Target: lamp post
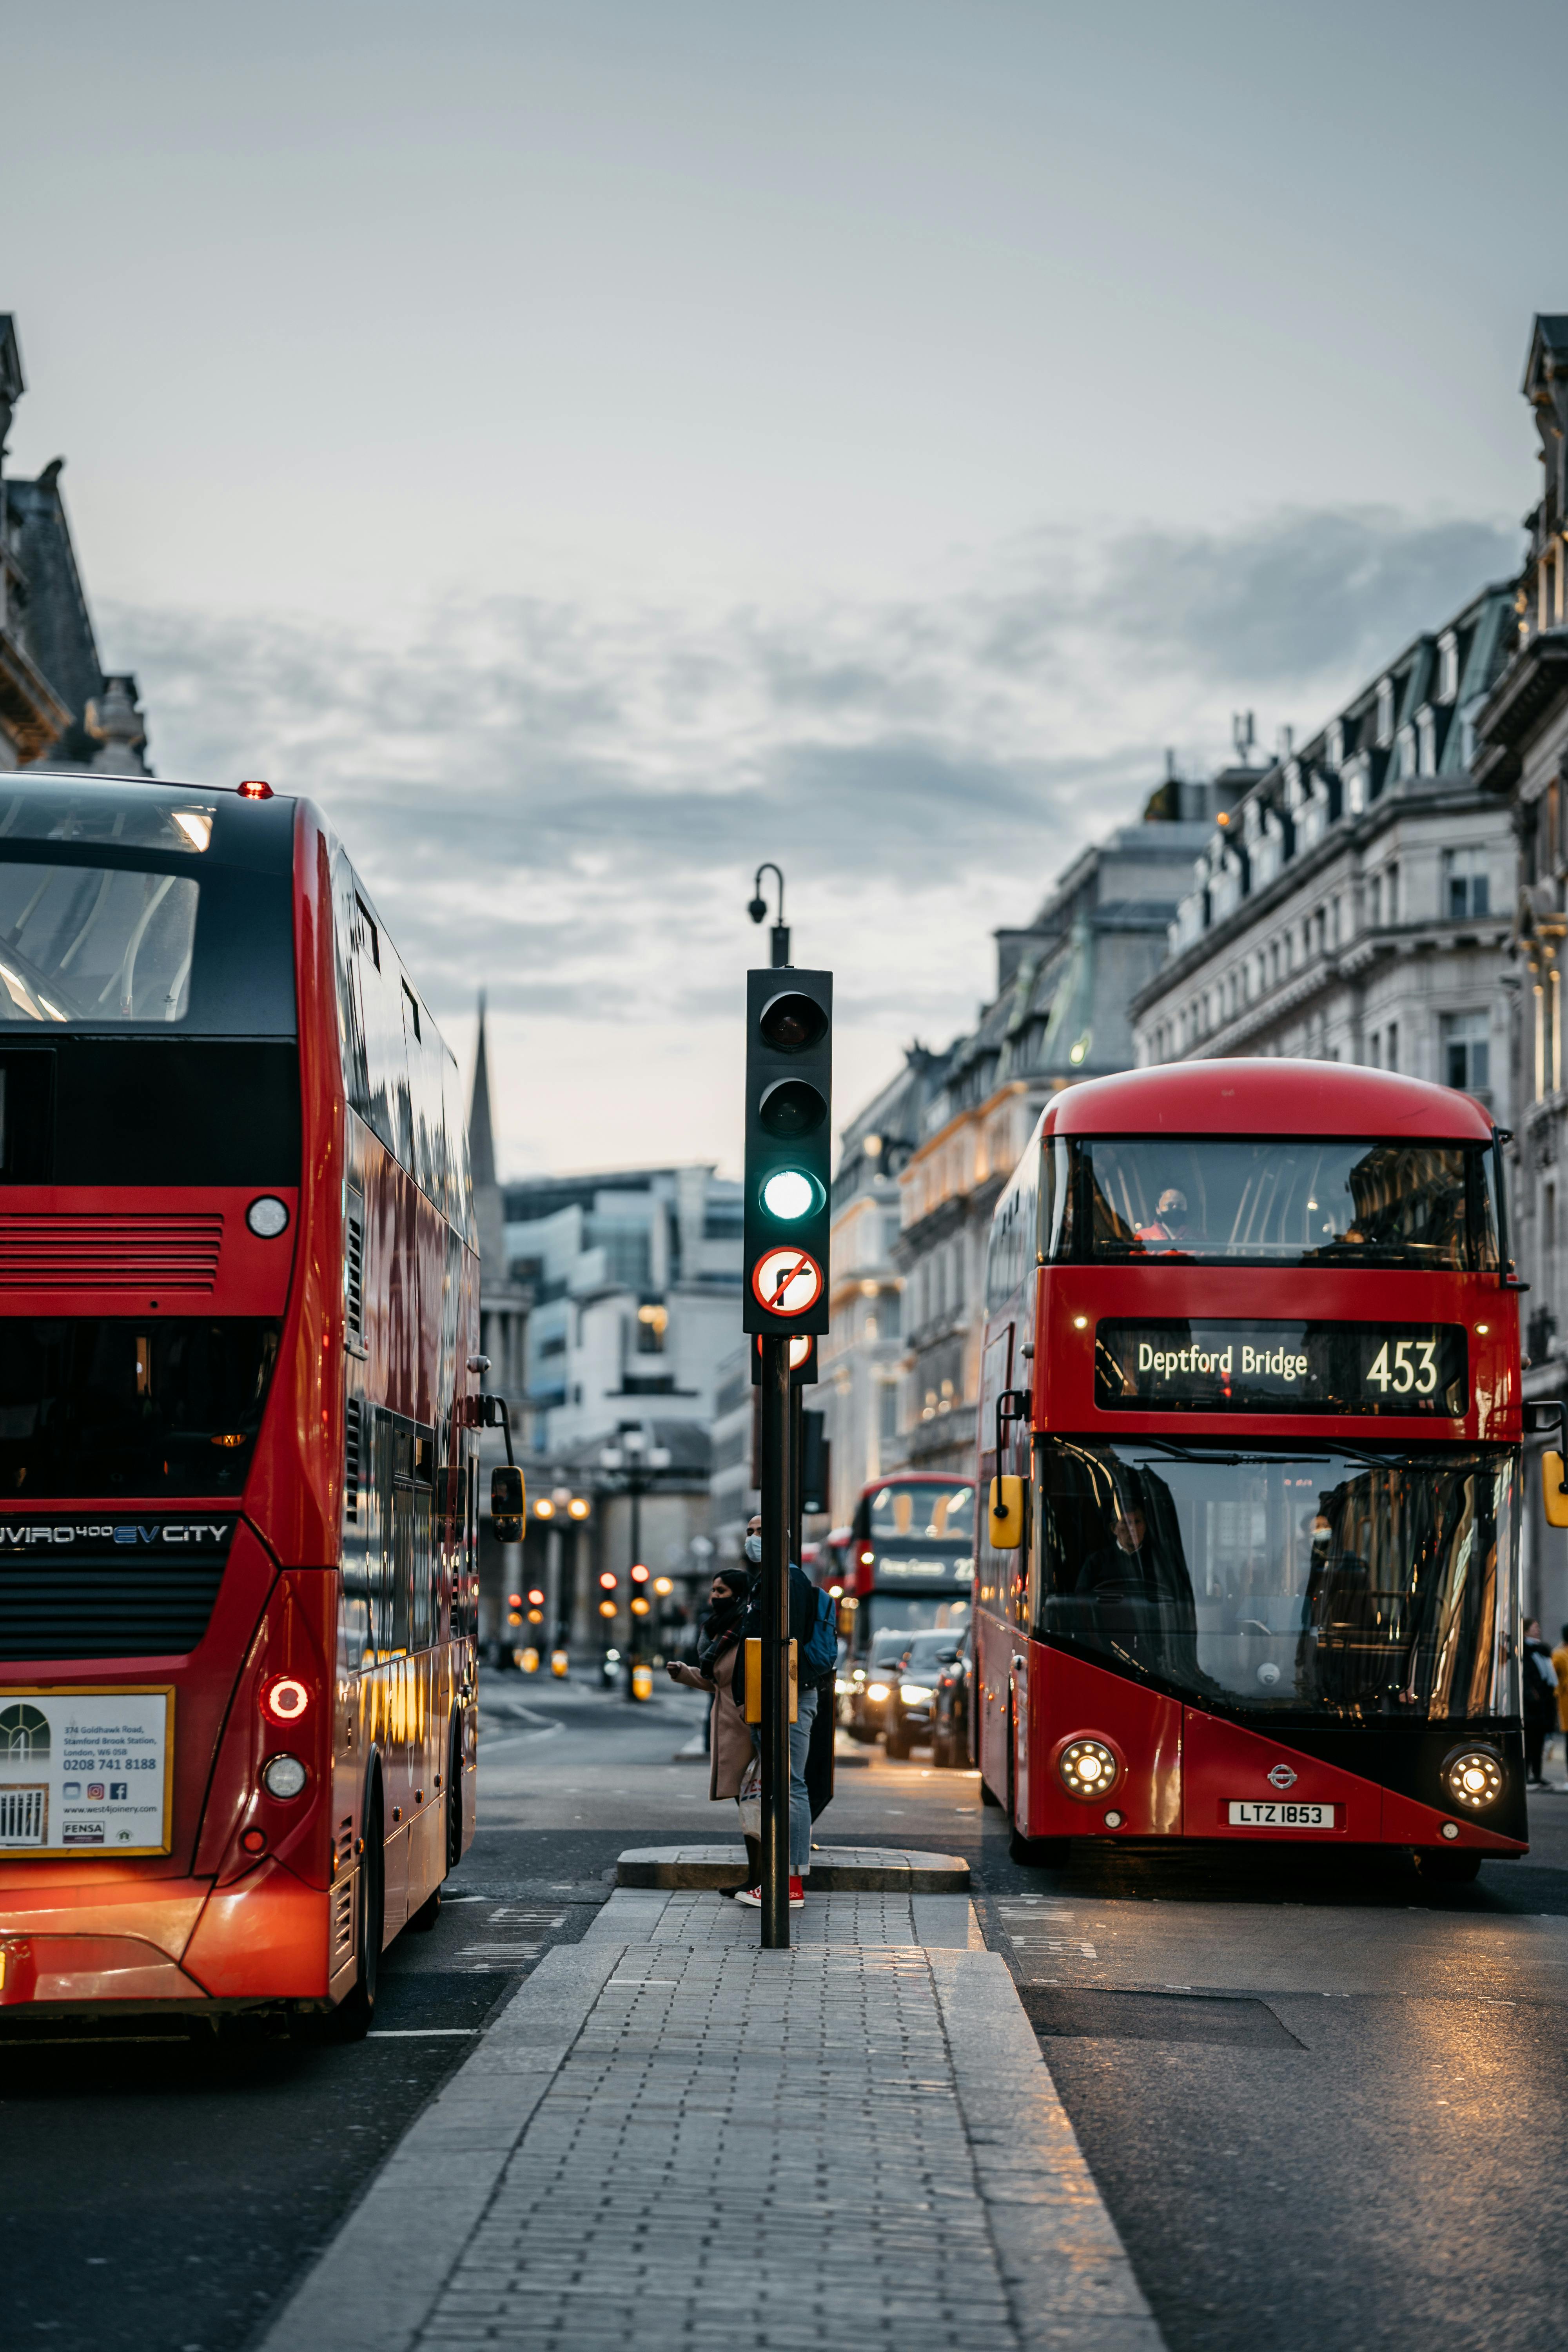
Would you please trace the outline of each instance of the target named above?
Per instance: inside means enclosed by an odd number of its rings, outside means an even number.
[[[773,861],[766,861],[756,869],[753,886],[753,899],[749,903],[747,911],[754,923],[763,923],[768,911],[766,902],[762,894],[762,878],[763,874],[771,871],[776,878],[778,905],[777,919],[771,931],[771,966],[774,969],[787,968],[790,961],[790,932],[784,922],[784,878],[781,869]]]
[[[669,1449],[648,1444],[646,1433],[638,1427],[621,1431],[618,1444],[602,1449],[599,1465],[616,1482],[609,1491],[626,1494],[631,1503],[630,1559],[628,1565],[628,1622],[626,1694],[629,1701],[635,1696],[632,1678],[637,1654],[640,1619],[648,1605],[644,1589],[647,1580],[646,1564],[640,1560],[640,1507],[643,1496],[657,1488],[658,1475],[672,1466]],[[642,1581],[636,1579],[638,1567],[645,1569]],[[636,1605],[640,1599],[644,1605],[640,1612]]]

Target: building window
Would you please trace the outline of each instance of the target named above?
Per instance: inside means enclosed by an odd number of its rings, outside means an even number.
[[[1458,688],[1458,647],[1457,635],[1450,630],[1445,633],[1439,641],[1438,656],[1438,678],[1436,698],[1440,704],[1450,704],[1455,700]]]
[[[658,1354],[664,1351],[668,1318],[668,1309],[661,1304],[645,1302],[637,1308],[637,1352],[641,1355]]]
[[[1398,1024],[1391,1021],[1384,1034],[1384,1066],[1391,1072],[1398,1069],[1398,1052],[1399,1037]]]
[[[898,1383],[890,1381],[881,1383],[879,1402],[879,1435],[884,1444],[898,1435]]]
[[[1444,913],[1448,919],[1471,919],[1486,916],[1489,911],[1489,879],[1486,851],[1476,845],[1444,853]]]
[[[1392,926],[1399,921],[1399,869],[1396,863],[1391,863],[1386,869],[1386,919]]]
[[[1386,677],[1378,683],[1376,703],[1375,740],[1378,748],[1386,749],[1393,743],[1394,731],[1394,689],[1392,678]]]
[[[1473,1092],[1486,1092],[1489,1087],[1489,1015],[1485,1012],[1443,1014],[1440,1025],[1443,1082],[1447,1086]]]
[[[1436,772],[1436,725],[1435,710],[1425,705],[1417,716],[1416,727],[1417,741],[1417,773],[1423,777],[1433,777]]]

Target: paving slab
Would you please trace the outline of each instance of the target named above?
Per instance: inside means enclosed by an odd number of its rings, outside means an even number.
[[[908,1894],[968,1893],[970,1867],[963,1857],[913,1850],[814,1844],[809,1883],[816,1892],[892,1891]],[[726,1893],[746,1885],[749,1871],[743,1844],[684,1844],[628,1850],[619,1856],[616,1883],[620,1887],[709,1889]]]
[[[900,2352],[952,2352],[976,2343],[1022,2352],[1163,2352],[1162,2340],[1074,2136],[1004,1961],[973,1941],[876,1943],[841,1932],[918,1903],[969,1911],[945,1896],[820,1895],[791,1926],[818,1916],[822,1933],[781,1953],[759,1949],[756,1917],[708,1891],[620,1889],[582,1945],[551,1950],[388,2161],[266,2337],[261,2352],[330,2342],[337,2352],[489,2352],[489,2347],[695,2347],[811,2352],[847,2343]]]

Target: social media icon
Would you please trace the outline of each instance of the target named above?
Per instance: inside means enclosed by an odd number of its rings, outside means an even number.
[[[105,1785],[100,1780],[88,1783],[87,1790],[87,1796],[89,1801],[103,1801],[105,1797]]]
[[[129,1795],[129,1783],[122,1781],[111,1781],[109,1785],[109,1794],[111,1801],[121,1801],[127,1800]]]

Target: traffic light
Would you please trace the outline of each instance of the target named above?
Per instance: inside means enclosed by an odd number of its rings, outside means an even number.
[[[832,974],[785,967],[748,972],[745,1148],[743,1329],[752,1334],[784,1336],[827,1332],[832,1032]]]

